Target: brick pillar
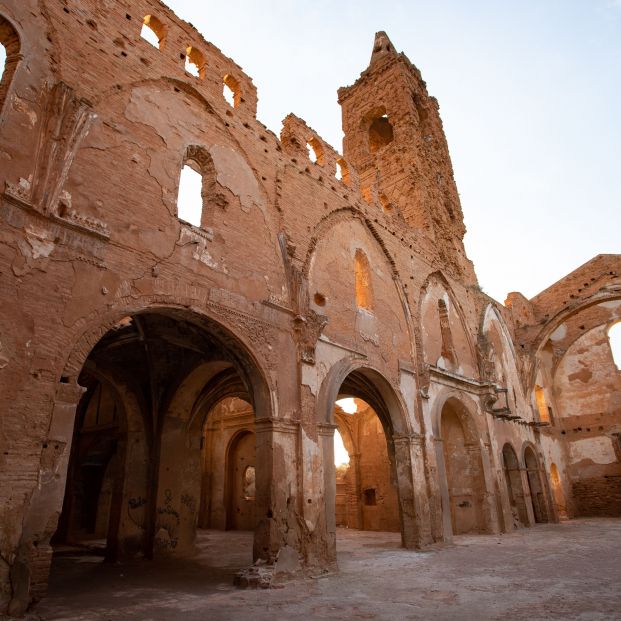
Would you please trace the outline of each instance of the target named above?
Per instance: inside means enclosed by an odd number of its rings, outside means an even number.
[[[526,523],[525,525],[530,527],[536,524],[533,506],[533,500],[530,491],[530,485],[528,479],[528,471],[524,468],[519,468],[519,474],[521,482],[521,492],[523,496],[523,501],[525,506],[526,518]]]
[[[317,425],[318,431],[318,437],[321,449],[323,473],[323,506],[325,529],[324,537],[326,558],[329,564],[336,563],[336,481],[334,447],[334,433],[338,426],[331,423],[320,423]]]
[[[295,548],[302,553],[299,518],[300,504],[297,466],[298,458],[298,424],[290,421],[267,418],[260,418],[255,421],[256,445],[256,507],[257,525],[255,531],[253,554],[254,560],[261,559],[272,562],[276,559],[281,548],[287,545]]]
[[[50,540],[56,529],[63,501],[77,405],[85,389],[75,383],[60,383],[57,389],[52,412],[51,421],[47,436],[42,443],[38,484],[31,497],[23,521],[22,534],[11,571],[11,581],[14,589],[8,611],[10,615],[19,616],[23,615],[30,602],[39,599],[46,591],[52,556]]]
[[[484,531],[491,534],[497,534],[501,532],[497,506],[493,471],[490,458],[490,444],[484,444],[485,448],[481,447],[478,443],[467,444],[467,449],[470,454],[471,464],[480,458],[482,467],[482,475],[484,486],[481,502],[483,525]]]
[[[426,487],[424,463],[422,446],[423,438],[417,434],[410,435],[397,435],[393,436],[395,451],[395,460],[402,528],[402,542],[405,548],[419,549],[432,543],[431,527]]]

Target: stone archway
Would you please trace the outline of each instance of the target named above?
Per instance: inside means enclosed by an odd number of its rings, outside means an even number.
[[[443,404],[439,417],[438,431],[441,442],[441,461],[444,476],[443,497],[443,507],[445,530],[449,525],[451,534],[481,533],[488,530],[488,519],[485,514],[484,499],[486,495],[486,487],[482,457],[477,435],[467,409],[458,399],[451,397]]]
[[[392,461],[389,456],[385,431],[381,421],[372,407],[361,398],[341,397],[336,403],[335,421],[350,461],[337,469],[337,525],[352,529],[391,532],[401,532],[397,493],[393,474]]]
[[[123,440],[131,449],[116,461],[123,463],[123,480],[120,486],[106,483],[106,467],[100,463],[99,487],[106,485],[121,511],[103,510],[108,516],[108,539],[115,540],[119,557],[141,552],[147,559],[158,553],[176,553],[192,549],[196,527],[200,490],[200,468],[194,468],[196,462],[200,463],[200,429],[197,437],[192,423],[195,404],[213,378],[224,371],[233,370],[251,400],[257,418],[271,420],[271,396],[263,371],[248,348],[222,324],[198,313],[174,307],[159,306],[138,309],[109,322],[107,330],[96,327],[97,339],[89,335],[70,353],[67,374],[62,376],[50,425],[50,437],[56,438],[51,448],[59,453],[50,465],[54,472],[33,496],[30,511],[26,516],[17,562],[24,582],[16,581],[12,611],[17,612],[44,592],[51,564],[52,549],[48,543],[55,531],[67,480],[67,467],[78,403],[84,390],[77,382],[94,385],[95,377],[104,376],[121,396],[125,411],[131,410],[129,418],[141,424],[125,425],[135,441]],[[254,558],[273,558],[282,543],[277,529],[270,525],[273,474],[269,469],[273,464],[270,442],[263,442],[265,456],[258,455],[257,477],[258,501],[262,516],[255,531]],[[123,520],[133,522],[133,530],[125,527]],[[270,435],[270,426],[264,426],[263,433]],[[113,513],[124,516],[113,519]]]
[[[225,491],[226,505],[226,529],[231,530],[254,530],[256,518],[255,504],[256,492],[256,442],[254,432],[245,430],[236,434],[229,444],[227,452],[226,469],[227,474]]]
[[[384,376],[375,369],[367,367],[359,361],[344,358],[332,367],[321,387],[318,400],[318,419],[325,421],[321,426],[324,480],[325,518],[327,529],[328,555],[335,559],[336,476],[334,458],[335,403],[340,398],[348,397],[359,399],[370,406],[380,422],[386,442],[386,452],[390,466],[390,478],[397,494],[402,546],[409,548],[419,548],[431,542],[431,536],[425,485],[422,452],[422,438],[413,432],[407,417],[405,408],[398,393]]]
[[[235,392],[229,384],[226,395],[213,406],[206,403],[201,440],[202,448],[202,466],[201,503],[198,520],[199,528],[222,530],[254,530],[256,513],[255,509],[256,445],[254,411],[247,395],[242,392]]]

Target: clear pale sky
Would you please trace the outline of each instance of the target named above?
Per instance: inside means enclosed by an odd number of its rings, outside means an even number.
[[[438,98],[468,231],[464,243],[485,291],[502,302],[509,291],[517,290],[531,297],[598,253],[620,253],[621,195],[621,0],[557,0],[495,1],[431,0],[389,1],[354,0],[299,2],[275,0],[198,3],[194,0],[167,0],[178,15],[194,24],[203,35],[239,64],[253,79],[259,94],[258,118],[278,135],[282,120],[290,111],[305,119],[324,139],[341,151],[342,134],[336,88],[353,83],[368,63],[375,31],[386,30],[393,42],[421,71],[431,94]]]

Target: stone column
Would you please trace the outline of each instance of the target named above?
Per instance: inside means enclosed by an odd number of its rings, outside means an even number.
[[[493,476],[493,470],[490,461],[490,445],[471,444],[466,446],[470,453],[471,459],[471,463],[477,463],[472,460],[480,459],[482,464],[484,487],[482,498],[482,505],[483,519],[485,531],[491,534],[498,534],[500,531],[499,517],[497,511],[497,506],[495,500],[495,494]]]
[[[408,548],[419,549],[432,543],[431,528],[427,499],[423,453],[422,448],[423,438],[418,434],[398,435],[393,436],[395,451],[395,461],[399,498],[402,528],[402,542],[404,547]]]
[[[558,523],[560,519],[556,506],[549,478],[548,471],[544,460],[541,462],[543,467],[539,472],[540,481],[542,482],[543,495],[545,500],[547,517],[548,521],[552,523]]]
[[[440,500],[440,509],[441,513],[439,522],[436,526],[438,540],[448,543],[452,542],[453,538],[452,516],[451,511],[452,511],[448,484],[448,474],[444,454],[443,442],[442,438],[435,437],[434,440],[434,445],[437,468]]]
[[[325,552],[328,563],[336,563],[336,481],[334,447],[334,433],[338,426],[330,423],[320,423],[317,425],[319,442],[321,447],[323,479],[323,505],[325,529]]]
[[[499,497],[498,502],[501,512],[498,516],[499,522],[499,526],[502,532],[508,533],[513,532],[514,526],[513,513],[507,485],[507,474],[505,466],[499,466],[496,472],[497,480],[497,486]]]
[[[524,525],[531,527],[536,523],[533,506],[533,502],[530,491],[530,485],[528,479],[528,473],[527,469],[519,467],[518,473],[521,483],[521,489],[518,493],[522,493],[525,512],[526,524]]]
[[[60,383],[57,388],[47,437],[42,441],[38,483],[29,500],[22,527],[22,534],[11,570],[12,596],[8,611],[11,616],[22,616],[30,602],[39,599],[46,591],[52,557],[52,550],[50,540],[56,529],[63,501],[77,406],[85,389],[75,383]]]
[[[255,421],[256,445],[256,511],[257,523],[254,536],[253,555],[254,560],[261,559],[271,563],[275,561],[282,547],[291,546],[303,554],[302,543],[303,539],[300,522],[303,512],[302,506],[305,501],[298,484],[298,468],[309,466],[305,464],[299,464],[300,455],[298,437],[299,424],[292,421],[267,418],[260,418]]]

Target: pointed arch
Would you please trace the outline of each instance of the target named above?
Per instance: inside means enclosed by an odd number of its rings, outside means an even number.
[[[391,272],[394,279],[400,283],[401,279],[397,270],[395,261],[389,251],[384,241],[371,221],[366,218],[358,209],[350,207],[345,207],[334,210],[322,218],[315,227],[308,247],[306,253],[303,270],[304,275],[308,277],[311,265],[311,260],[318,243],[321,239],[337,222],[351,218],[355,219],[361,222],[378,244],[391,268]]]
[[[421,311],[421,324],[424,324],[427,331],[430,329],[430,325],[438,325],[440,329],[437,336],[442,340],[443,350],[453,348],[453,354],[457,359],[452,367],[460,366],[469,363],[472,374],[478,375],[479,371],[478,366],[476,348],[465,318],[465,313],[447,278],[439,270],[429,274],[421,287],[419,297],[419,307]],[[460,336],[466,342],[466,352],[462,347],[461,356],[455,350],[455,336],[450,329],[449,319],[453,310],[458,320]],[[443,295],[427,299],[435,285],[443,291]],[[431,304],[427,317],[424,309]],[[436,360],[429,360],[432,364],[436,364]],[[468,360],[462,360],[467,353]],[[425,333],[421,325],[421,334]]]
[[[562,308],[547,320],[537,335],[533,340],[533,350],[536,356],[538,356],[547,343],[553,333],[564,323],[569,319],[594,306],[602,304],[612,303],[621,300],[621,293],[618,287],[603,289],[599,292],[574,306]]]
[[[355,283],[355,292],[356,304],[358,308],[362,308],[372,312],[374,305],[373,287],[370,264],[367,256],[361,248],[356,248],[354,259]]]
[[[483,367],[482,372],[489,380],[496,375],[496,368],[495,358],[504,354],[505,364],[502,359],[498,361],[507,382],[506,388],[512,387],[512,391],[507,394],[507,403],[514,399],[515,409],[524,414],[530,413],[528,417],[532,417],[532,412],[527,403],[523,380],[518,368],[518,359],[513,340],[504,320],[493,303],[486,306],[482,315],[479,342]],[[490,331],[495,329],[500,341],[496,346],[489,339]]]
[[[360,236],[348,243],[348,248],[353,257],[357,245],[356,240],[367,239],[370,243],[365,246],[365,254],[373,258],[372,268],[376,269],[380,266],[387,270],[391,278],[384,277],[382,281],[376,280],[374,290],[376,315],[379,311],[380,304],[384,304],[386,298],[378,293],[379,289],[383,287],[385,294],[389,288],[391,296],[394,290],[396,296],[391,310],[393,311],[400,306],[403,315],[399,318],[403,320],[402,339],[404,343],[407,338],[408,356],[416,357],[416,333],[413,327],[413,322],[404,286],[395,262],[377,229],[357,208],[348,207],[334,210],[322,218],[316,225],[307,248],[302,273],[309,283],[312,279],[311,272],[319,255],[317,251],[320,245],[331,236],[339,225],[352,223],[361,227]],[[342,268],[353,278],[354,271],[351,263],[348,265],[344,263]],[[353,307],[354,295],[350,300]],[[327,314],[327,309],[320,312]]]
[[[13,24],[6,18],[0,14],[0,44],[4,47],[6,55],[4,65],[4,69],[0,74],[0,114],[2,111],[14,78],[18,65],[22,58],[21,51],[21,41],[17,30]]]
[[[140,35],[145,40],[161,50],[164,48],[167,31],[167,27],[156,15],[150,14],[144,15],[142,29]]]

